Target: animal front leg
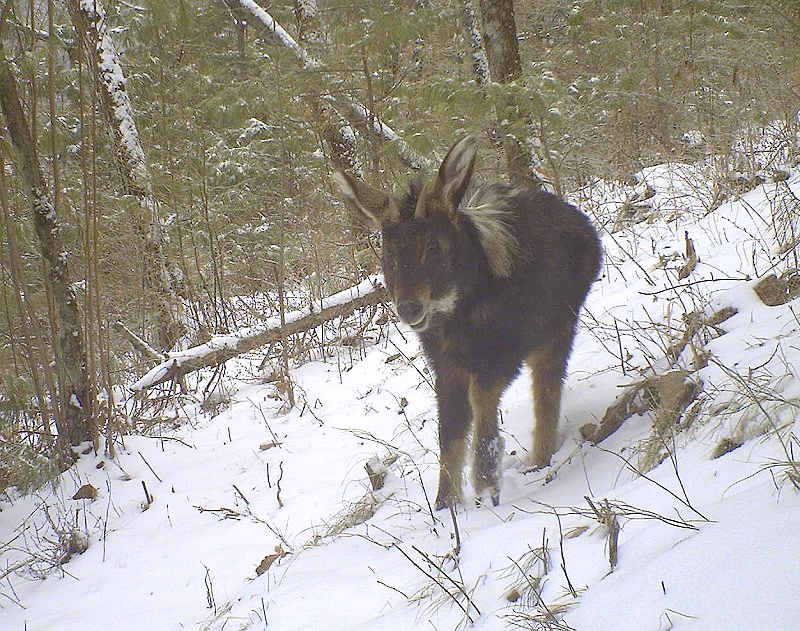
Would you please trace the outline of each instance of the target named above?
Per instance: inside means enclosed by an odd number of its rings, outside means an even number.
[[[470,407],[468,401],[466,380],[453,376],[437,378],[436,389],[439,417],[440,470],[438,490],[435,505],[436,510],[459,503],[462,498],[462,473],[464,461],[466,437],[471,420]]]
[[[500,476],[499,469],[503,452],[503,441],[498,432],[497,419],[499,401],[504,385],[500,383],[483,383],[474,376],[470,382],[469,397],[475,423],[473,442],[474,460],[472,469],[474,489],[479,498],[488,491],[494,506],[498,506],[500,491]]]

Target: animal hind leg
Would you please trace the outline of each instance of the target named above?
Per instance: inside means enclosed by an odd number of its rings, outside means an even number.
[[[484,492],[488,491],[494,506],[499,503],[500,481],[499,467],[503,451],[503,441],[498,432],[497,419],[499,400],[506,383],[502,382],[484,384],[474,376],[470,381],[469,390],[469,398],[474,420],[473,446],[474,458],[472,469],[473,485],[479,499]]]
[[[554,337],[549,344],[534,351],[527,357],[527,362],[531,369],[535,422],[532,447],[530,455],[530,464],[535,468],[542,468],[548,466],[556,449],[558,422],[559,421],[562,393],[562,383],[575,332],[571,328]]]

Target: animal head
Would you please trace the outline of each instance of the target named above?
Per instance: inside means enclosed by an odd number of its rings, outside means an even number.
[[[439,319],[453,313],[463,292],[478,283],[481,276],[491,273],[502,276],[510,274],[510,253],[515,242],[502,220],[504,212],[486,204],[466,208],[462,202],[472,179],[478,140],[473,136],[467,136],[455,143],[442,162],[435,177],[427,181],[418,178],[412,181],[405,196],[399,198],[372,188],[348,175],[337,171],[334,179],[357,218],[370,229],[381,229],[383,239],[382,265],[386,284],[393,298],[399,317],[418,332],[425,330]],[[505,236],[504,247],[497,247],[498,235]]]

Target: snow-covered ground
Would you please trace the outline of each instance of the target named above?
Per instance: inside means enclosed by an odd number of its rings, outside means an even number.
[[[795,265],[792,249],[780,252],[800,209],[800,173],[779,184],[769,181],[737,199],[712,208],[713,193],[700,166],[664,165],[640,174],[655,193],[637,213],[651,218],[610,233],[619,205],[633,190],[597,187],[584,206],[605,229],[606,265],[587,302],[564,393],[560,448],[550,470],[523,474],[521,462],[531,439],[531,396],[527,373],[512,384],[500,405],[506,447],[501,505],[476,507],[470,499],[454,514],[430,511],[438,470],[434,397],[417,340],[407,332],[388,326],[359,362],[343,347],[340,358],[298,366],[293,372],[299,404],[286,414],[272,386],[226,377],[230,400],[213,419],[198,406],[184,405],[177,429],[165,422],[157,437],[126,436],[115,461],[89,453],[57,481],[32,496],[0,502],[0,631],[268,629],[279,631],[508,629],[645,630],[791,630],[800,628],[800,497],[792,482],[800,388],[800,302],[766,307],[752,291],[757,277]],[[670,368],[665,353],[687,328],[685,315],[698,310],[709,316],[727,306],[739,311],[715,327],[702,327],[676,361],[702,389],[679,424],[663,433],[663,462],[643,475],[636,471],[653,445],[653,414],[634,415],[597,447],[581,440],[580,427],[600,420],[625,386]],[[88,549],[38,581],[58,538],[53,529],[69,525],[88,537]],[[387,462],[385,487],[373,493],[364,465],[372,458]],[[687,278],[676,279],[683,264],[687,234],[700,260]],[[609,513],[617,514],[616,566],[609,564]],[[70,498],[87,482],[98,489],[95,500]],[[740,446],[713,458],[723,445]]]

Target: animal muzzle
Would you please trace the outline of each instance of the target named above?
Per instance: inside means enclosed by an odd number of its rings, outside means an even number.
[[[405,322],[415,329],[422,328],[425,322],[426,316],[426,311],[424,306],[420,301],[412,299],[407,299],[403,300],[399,300],[396,304],[397,315]]]

